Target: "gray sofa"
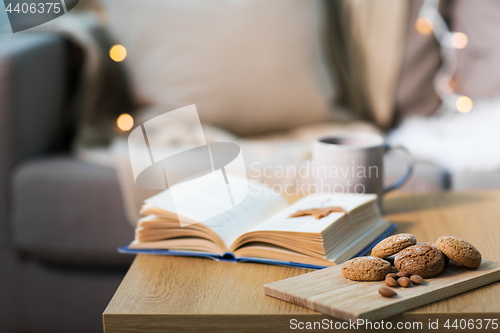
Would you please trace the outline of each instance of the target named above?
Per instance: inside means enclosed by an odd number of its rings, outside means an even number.
[[[73,115],[67,113],[67,103],[71,90],[72,74],[68,58],[70,46],[64,39],[55,35],[21,35],[0,40],[0,187],[0,332],[102,332],[101,315],[134,257],[116,253],[116,248],[129,242],[133,237],[133,231],[126,219],[115,172],[113,169],[86,164],[71,158],[69,150],[75,127]]]
[[[70,148],[75,126],[75,115],[68,114],[67,103],[71,95],[74,70],[70,69],[69,58],[70,44],[57,35],[39,35],[20,34],[10,38],[0,39],[0,189],[0,332],[102,332],[101,314],[118,286],[132,260],[132,256],[117,253],[116,248],[129,242],[133,237],[133,231],[126,219],[116,174],[113,169],[83,163],[70,156]],[[438,191],[450,188],[452,179],[444,169],[429,163],[418,163],[412,179],[402,190]],[[404,161],[397,156],[388,156],[389,162],[385,171],[387,183],[395,180],[404,170]],[[460,177],[460,188],[474,187],[474,174]]]

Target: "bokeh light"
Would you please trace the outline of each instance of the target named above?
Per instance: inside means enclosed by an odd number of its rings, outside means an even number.
[[[127,54],[127,52],[124,46],[118,44],[113,46],[110,49],[109,54],[112,60],[117,61],[115,62],[120,62],[124,60]]]
[[[132,116],[126,113],[122,114],[117,118],[117,125],[119,129],[125,132],[130,130],[133,126],[134,124],[134,120]]]
[[[454,80],[448,77],[444,77],[440,79],[438,83],[438,87],[441,92],[445,94],[450,94],[454,91],[455,87],[455,83]]]
[[[456,106],[459,112],[466,113],[468,112],[472,109],[473,105],[473,101],[468,97],[466,96],[462,96],[458,98],[456,102]]]
[[[451,37],[451,43],[454,47],[458,49],[462,49],[466,47],[468,43],[468,36],[463,33],[459,32],[455,32]]]
[[[423,17],[421,17],[416,20],[416,25],[415,23],[416,29],[417,31],[422,34],[427,34],[431,33],[433,28],[433,24],[431,20],[429,18]]]

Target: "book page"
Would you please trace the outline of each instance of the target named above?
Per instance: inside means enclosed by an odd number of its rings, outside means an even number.
[[[213,230],[224,242],[228,248],[240,236],[259,223],[286,207],[287,203],[283,197],[265,185],[230,174],[226,174],[231,186],[231,191],[234,196],[247,191],[248,193],[245,199],[238,204],[233,206],[226,190],[220,186],[220,180],[214,171],[204,183],[208,185],[202,187],[186,184],[175,191],[168,189],[146,200],[145,203],[201,223]],[[214,188],[209,186],[212,180],[218,188],[214,192]],[[172,200],[175,195],[177,200]]]
[[[178,216],[182,226],[194,222],[202,222],[210,219],[232,208],[232,203],[230,193],[221,170],[217,170],[201,177],[197,177],[193,180],[180,183],[173,186],[157,195],[145,200],[145,203],[179,215]],[[238,182],[239,187],[247,187],[246,182]]]
[[[349,212],[366,203],[376,200],[376,195],[372,194],[313,194],[298,201],[252,228],[249,232],[258,231],[274,231],[293,232],[316,233],[320,233],[337,220],[345,215],[345,213],[337,212],[331,213],[325,217],[318,219],[312,216],[308,216],[289,218],[290,215],[300,210],[304,210],[316,208],[331,207],[340,207]]]

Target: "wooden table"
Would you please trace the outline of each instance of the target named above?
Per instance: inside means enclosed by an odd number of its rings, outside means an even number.
[[[264,295],[262,287],[266,283],[309,272],[308,270],[257,264],[218,262],[205,259],[159,256],[138,255],[103,315],[105,333],[121,332],[269,332],[290,331],[290,320],[295,318],[299,322],[330,320],[335,324],[336,319]],[[409,232],[415,235],[419,242],[432,241],[443,235],[454,235],[462,237],[474,244],[482,253],[484,259],[500,262],[500,192],[435,194],[399,194],[388,196],[385,200],[385,218],[398,224],[398,232]],[[465,319],[497,319],[500,323],[500,282],[485,287],[416,309],[388,319],[395,325],[399,322],[422,322],[425,332],[429,321],[439,320],[439,329],[431,332],[446,332],[455,331],[442,328],[446,320]]]

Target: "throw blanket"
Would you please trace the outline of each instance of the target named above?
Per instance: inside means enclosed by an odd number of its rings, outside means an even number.
[[[457,174],[466,170],[487,171],[499,170],[500,166],[500,132],[497,127],[500,122],[500,98],[477,101],[472,111],[465,114],[455,112],[450,114],[443,109],[437,114],[427,118],[417,117],[408,118],[396,129],[389,134],[388,141],[403,145],[413,153],[419,160],[430,161],[446,168],[449,172]]]
[[[123,113],[132,113],[133,104],[131,99],[126,75],[121,65],[111,60],[109,56],[109,49],[114,44],[106,29],[101,24],[97,16],[90,12],[84,12],[73,10],[65,15],[22,33],[45,32],[57,33],[65,37],[70,43],[70,61],[73,65],[71,69],[77,80],[75,90],[70,92],[71,98],[69,109],[77,124],[77,134],[74,146],[77,151],[81,148],[95,147],[102,147],[108,145],[116,134],[114,128],[117,116]]]

